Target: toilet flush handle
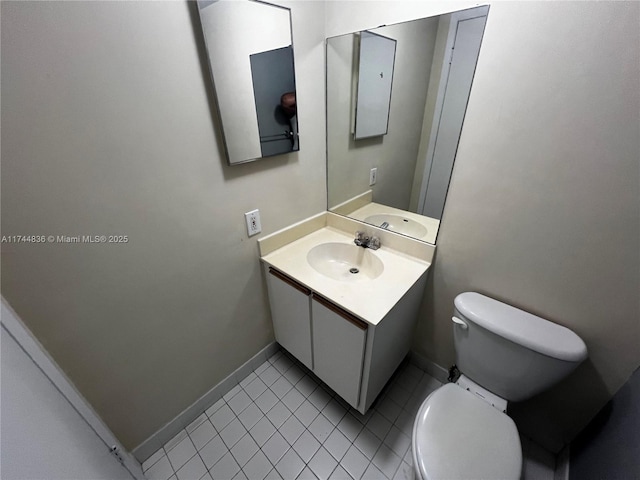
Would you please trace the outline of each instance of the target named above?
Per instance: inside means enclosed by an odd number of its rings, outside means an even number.
[[[453,318],[452,316],[452,321],[458,325],[463,329],[465,330],[468,329],[468,324],[462,320],[454,316]]]

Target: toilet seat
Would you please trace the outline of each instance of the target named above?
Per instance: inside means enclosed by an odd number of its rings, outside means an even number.
[[[517,429],[512,419],[476,396],[455,384],[446,384],[430,394],[420,407],[414,425],[412,442],[414,466],[418,477],[427,480],[453,479],[458,480],[497,480],[520,479],[522,464],[522,454],[520,441]]]

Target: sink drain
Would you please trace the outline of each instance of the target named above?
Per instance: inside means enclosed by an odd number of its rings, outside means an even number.
[[[351,274],[355,274],[359,273],[359,269],[354,267],[352,268],[350,268],[349,271]]]

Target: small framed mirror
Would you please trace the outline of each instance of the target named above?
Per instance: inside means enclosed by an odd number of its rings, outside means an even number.
[[[255,0],[199,0],[198,8],[205,41],[211,76],[216,95],[228,163],[232,165],[254,161],[266,157],[298,151],[300,147],[297,110],[294,60],[290,9]]]
[[[396,40],[368,31],[364,31],[355,37],[359,42],[359,47],[357,75],[357,93],[354,134],[356,140],[387,134],[390,108],[396,47]]]

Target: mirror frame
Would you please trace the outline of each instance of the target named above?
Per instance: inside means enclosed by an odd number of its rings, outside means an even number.
[[[226,160],[229,166],[233,166],[299,151],[299,128],[298,113],[294,114],[295,118],[295,128],[291,126],[291,131],[283,133],[283,138],[288,134],[295,148],[288,151],[265,155],[262,152],[259,129],[257,135],[257,145],[260,152],[259,156],[245,154],[236,159],[231,152],[235,149],[230,145],[232,137],[229,133],[231,129],[228,112],[230,109],[221,106],[221,99],[235,95],[237,96],[236,92],[222,92],[220,77],[215,72],[232,69],[232,67],[214,65],[210,43],[213,43],[209,37],[213,33],[205,31],[202,10],[219,2],[227,2],[231,5],[240,3],[239,0],[197,0],[198,16],[203,37],[209,72],[209,76],[216,99],[216,107],[221,129]],[[272,7],[286,12],[288,19],[288,32],[290,43],[293,74],[293,92],[296,92],[295,56],[291,10],[290,8],[260,0],[241,0],[243,2]],[[253,88],[250,93],[243,98],[250,97],[253,105],[253,112],[250,119],[244,118],[234,122],[258,127],[258,115]],[[255,54],[264,52],[257,51],[250,54],[247,58],[247,62],[249,70],[249,80],[251,80],[250,56]]]

